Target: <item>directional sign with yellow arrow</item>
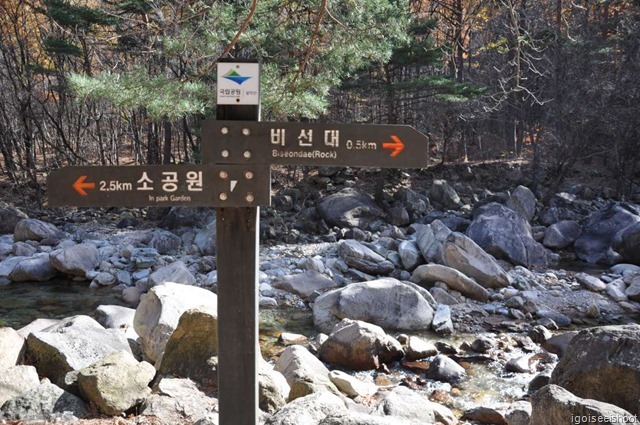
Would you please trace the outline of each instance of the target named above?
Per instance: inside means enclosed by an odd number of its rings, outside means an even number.
[[[203,124],[202,153],[204,163],[266,164],[286,164],[384,167],[393,168],[425,168],[428,164],[428,137],[409,126],[397,125],[328,124],[289,122],[264,122],[207,120]]]

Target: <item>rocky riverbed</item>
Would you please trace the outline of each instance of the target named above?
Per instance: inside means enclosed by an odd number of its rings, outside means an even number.
[[[640,369],[632,359],[640,353],[640,206],[610,199],[610,191],[571,186],[545,204],[523,184],[496,191],[473,188],[464,172],[456,183],[435,179],[422,189],[399,187],[380,204],[333,169],[313,176],[325,189],[305,202],[300,189],[283,189],[274,199],[274,208],[262,211],[259,289],[263,324],[260,399],[263,423],[272,424],[454,424],[475,423],[521,425],[570,423],[576,415],[625,419],[640,413],[637,398]],[[165,423],[216,423],[217,286],[215,254],[215,215],[211,211],[175,209],[156,217],[128,211],[78,210],[60,220],[55,216],[32,218],[10,205],[0,207],[0,281],[13,287],[65,278],[118,296],[120,307],[107,302],[89,315],[75,314],[44,321],[56,308],[42,308],[40,320],[23,327],[10,316],[21,303],[20,297],[0,301],[0,409],[0,419],[29,421],[129,415]]]

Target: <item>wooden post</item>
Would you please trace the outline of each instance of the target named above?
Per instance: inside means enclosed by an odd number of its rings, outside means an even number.
[[[224,425],[258,425],[258,356],[260,352],[258,344],[258,267],[259,207],[240,207],[238,208],[218,208],[216,226],[218,285],[218,370],[219,424]],[[218,100],[217,113],[217,120],[236,120],[259,121],[260,110],[259,105],[222,105]]]

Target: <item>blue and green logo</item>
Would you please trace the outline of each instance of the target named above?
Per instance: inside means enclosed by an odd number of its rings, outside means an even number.
[[[223,78],[230,80],[234,82],[239,85],[241,85],[252,77],[246,77],[241,75],[236,71],[231,69],[228,73],[223,76]]]

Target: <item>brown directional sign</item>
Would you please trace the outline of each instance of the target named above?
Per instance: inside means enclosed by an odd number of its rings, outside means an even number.
[[[423,168],[428,166],[428,137],[409,126],[391,125],[330,124],[285,122],[219,121],[207,120],[203,122],[202,149],[204,163],[263,164],[283,164],[386,167],[390,168]]]
[[[264,206],[270,205],[270,170],[268,165],[184,165],[133,166],[88,166],[66,167],[52,172],[48,177],[49,206],[71,206],[104,207],[118,206],[129,207],[156,206],[198,206],[219,207]]]

